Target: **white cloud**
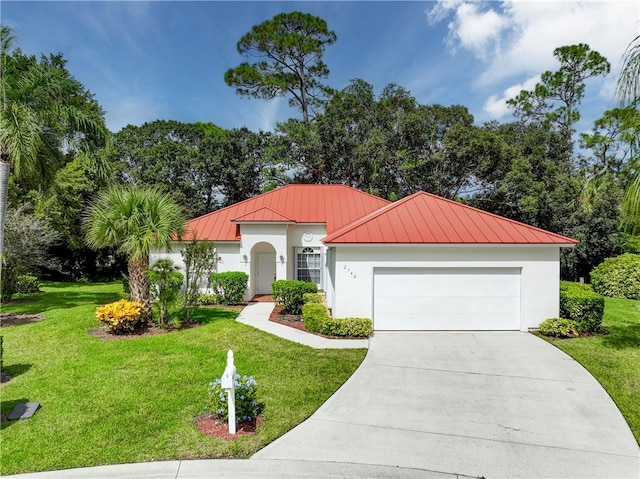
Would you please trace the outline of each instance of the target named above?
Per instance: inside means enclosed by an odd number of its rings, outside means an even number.
[[[626,46],[637,33],[640,16],[640,8],[636,0],[584,1],[522,1],[482,2],[445,0],[437,3],[428,13],[429,22],[433,23],[449,18],[449,40],[454,48],[467,49],[488,66],[478,82],[488,84],[513,76],[524,74],[530,75],[554,68],[556,64],[552,52],[558,46],[580,43],[586,43],[609,59],[615,68]]]
[[[502,96],[495,95],[491,95],[483,105],[483,110],[488,113],[491,119],[499,119],[507,115],[510,111],[506,101],[515,97],[523,90],[532,90],[539,81],[541,76],[537,75],[527,79],[524,83],[513,85],[503,91]]]
[[[477,4],[463,3],[457,7],[455,15],[455,20],[449,24],[450,35],[449,43],[454,43],[458,40],[462,47],[470,50],[480,58],[485,58],[487,52],[487,48],[492,44],[494,49],[498,48],[500,33],[505,27],[507,23],[506,17],[500,15],[493,10],[482,11]]]
[[[612,66],[611,74],[604,79],[594,80],[595,92],[606,102],[610,100],[623,52],[629,43],[638,33],[640,18],[640,5],[637,0],[573,0],[533,1],[504,0],[499,2],[464,0],[441,0],[426,13],[429,23],[447,22],[448,33],[446,43],[452,51],[467,51],[477,59],[482,69],[472,85],[474,89],[487,95],[482,109],[493,118],[499,118],[507,113],[506,100],[516,95],[532,77],[548,70],[556,70],[559,64],[552,54],[555,48],[565,45],[585,43],[608,59]],[[505,89],[505,84],[514,85]]]

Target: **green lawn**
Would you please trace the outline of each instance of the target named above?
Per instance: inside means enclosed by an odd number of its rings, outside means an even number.
[[[351,375],[364,358],[366,350],[316,350],[275,337],[234,321],[238,311],[207,308],[200,311],[197,318],[204,323],[202,327],[156,336],[130,339],[102,340],[88,334],[90,329],[99,325],[93,314],[96,305],[118,299],[119,283],[92,284],[46,283],[45,291],[2,306],[2,312],[44,313],[45,319],[41,322],[0,328],[4,341],[4,367],[14,378],[0,387],[2,412],[7,415],[18,402],[37,401],[43,405],[31,419],[3,423],[1,433],[0,474],[7,474],[95,465],[186,458],[247,457],[308,417]],[[208,383],[223,373],[228,348],[234,350],[237,373],[253,375],[259,383],[258,399],[265,403],[264,422],[255,435],[226,441],[201,434],[193,425],[194,418],[202,412],[206,402]]]
[[[616,403],[630,426],[638,442],[640,443],[640,301],[610,298],[605,298],[605,312],[602,325],[611,332],[607,335],[559,340],[550,340],[550,342],[578,361],[599,381]]]

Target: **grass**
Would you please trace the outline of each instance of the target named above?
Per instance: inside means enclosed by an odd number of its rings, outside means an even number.
[[[551,340],[541,336],[575,359],[587,369],[602,385],[615,402],[628,423],[636,439],[640,444],[640,301],[611,298],[605,298],[605,311],[602,326],[609,330],[608,335],[558,340]]]
[[[99,324],[93,315],[96,305],[117,300],[121,285],[113,283],[92,284],[46,283],[46,292],[27,296],[25,300],[2,305],[2,312],[41,313],[46,317],[42,322],[5,327],[0,332],[4,337],[4,367],[14,378],[1,386],[1,410],[6,415],[19,402],[38,401],[43,405],[31,419],[3,423],[1,433],[0,474],[9,474],[97,465],[175,459],[247,457],[307,418],[351,375],[364,358],[366,350],[316,350],[272,336],[234,321],[238,311],[213,308],[201,309],[197,318],[204,326],[157,336],[102,340],[87,333]],[[226,441],[202,434],[194,426],[194,418],[203,412],[207,399],[208,383],[223,374],[228,349],[233,349],[238,373],[253,375],[258,382],[258,399],[265,404],[264,423],[254,435]]]

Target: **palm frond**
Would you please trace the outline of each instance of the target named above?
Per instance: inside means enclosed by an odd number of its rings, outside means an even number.
[[[632,105],[637,104],[640,99],[640,35],[633,39],[627,48],[623,56],[623,66],[617,82],[616,96],[623,105]]]

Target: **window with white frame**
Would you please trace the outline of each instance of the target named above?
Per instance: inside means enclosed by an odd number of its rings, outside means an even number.
[[[320,286],[321,278],[321,253],[319,248],[303,247],[305,248],[297,248],[296,255],[296,279],[305,281],[312,282]]]

